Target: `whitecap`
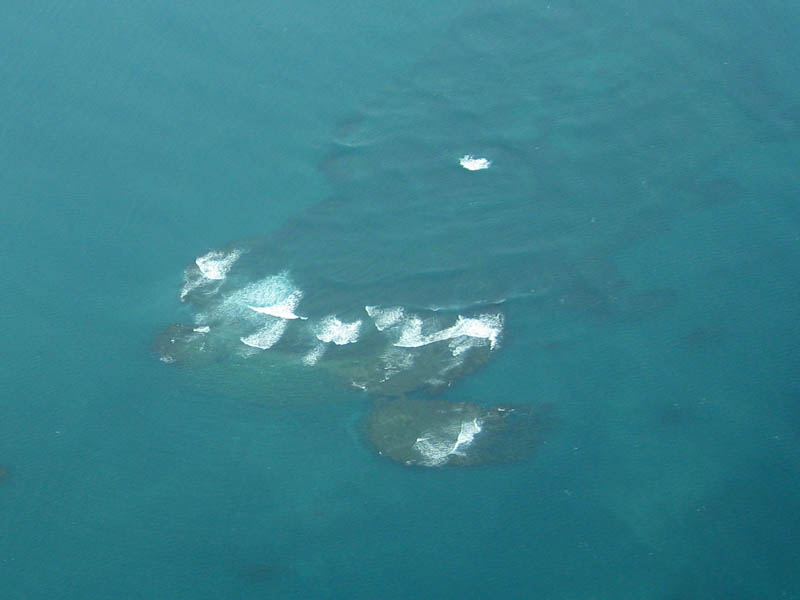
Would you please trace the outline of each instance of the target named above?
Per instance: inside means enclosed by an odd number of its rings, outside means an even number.
[[[277,320],[272,320],[260,329],[246,337],[241,337],[240,341],[246,345],[255,348],[266,350],[270,348],[279,341],[286,329],[289,321],[282,319]]]
[[[278,303],[266,306],[256,306],[248,305],[248,308],[256,312],[284,319],[307,319],[307,317],[302,317],[295,314],[294,311],[303,295],[301,290],[296,289],[284,299]]]
[[[418,317],[411,317],[403,327],[400,337],[394,345],[401,347],[418,347],[441,341],[465,336],[488,341],[492,349],[496,348],[503,325],[503,318],[501,314],[484,314],[474,318],[463,317],[459,315],[455,324],[448,328],[426,335],[422,333],[422,320]],[[451,346],[451,350],[456,356],[468,348],[464,346]]]
[[[439,466],[444,464],[448,461],[450,456],[456,454],[463,455],[462,449],[467,447],[473,442],[476,435],[482,431],[481,422],[477,419],[461,422],[456,433],[455,428],[448,428],[444,431],[434,432],[428,432],[417,438],[412,447],[423,456],[423,466]],[[452,440],[455,433],[455,442]]]
[[[413,315],[403,321],[398,341],[394,343],[395,346],[402,347],[418,347],[431,342],[424,341],[426,338],[422,332],[423,321],[419,316]]]
[[[422,465],[427,466],[439,466],[445,463],[449,457],[451,444],[448,440],[429,435],[417,438],[413,446],[423,457]]]
[[[458,450],[461,447],[465,447],[471,444],[475,436],[482,431],[481,422],[477,419],[473,419],[472,421],[466,422],[462,422],[460,430],[455,445],[450,453],[459,453]]]
[[[486,158],[475,157],[468,154],[463,156],[459,160],[459,164],[464,168],[471,171],[488,169],[491,165],[491,161]]]
[[[327,347],[324,343],[320,343],[313,348],[302,358],[302,362],[307,365],[311,366],[315,365],[324,354],[327,348]]]
[[[335,315],[330,315],[320,320],[314,328],[316,337],[321,341],[327,343],[331,342],[337,345],[343,345],[353,343],[358,340],[362,321],[358,320],[353,322],[347,323],[340,320]]]
[[[293,313],[303,295],[302,290],[298,289],[286,271],[276,275],[272,275],[251,283],[235,291],[225,298],[216,309],[214,316],[218,318],[231,319],[243,319],[249,322],[257,322],[265,317],[259,317],[259,314],[280,319],[299,318]]]
[[[210,280],[224,280],[228,272],[241,254],[240,250],[236,249],[228,253],[214,250],[196,259],[195,262],[203,277]]]
[[[401,307],[393,307],[383,308],[376,306],[365,306],[365,310],[369,316],[373,319],[375,326],[380,332],[399,323],[405,316],[405,310]]]
[[[198,288],[214,284],[206,293],[215,293],[231,268],[241,255],[241,250],[236,249],[227,253],[217,250],[213,250],[195,259],[195,264],[185,269],[184,274],[184,281],[180,295],[181,301],[185,300],[187,295]]]

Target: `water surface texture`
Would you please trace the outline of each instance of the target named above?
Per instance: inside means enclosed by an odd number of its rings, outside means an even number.
[[[419,2],[278,3],[142,2],[133,4],[10,1],[0,20],[0,271],[3,275],[0,447],[0,584],[3,598],[643,598],[800,598],[798,307],[800,230],[800,11],[788,1],[736,7],[729,3]]]

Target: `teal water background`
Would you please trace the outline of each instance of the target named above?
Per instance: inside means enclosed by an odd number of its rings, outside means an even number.
[[[797,598],[800,594],[798,310],[800,263],[800,75],[799,10],[788,1],[743,8],[725,3],[425,3],[353,2],[332,4],[20,2],[5,2],[0,20],[0,271],[3,280],[0,457],[10,474],[0,485],[0,582],[3,598],[409,598]],[[369,264],[340,223],[323,219],[341,197],[339,220],[375,224],[364,208],[395,216],[396,196],[407,186],[415,208],[455,206],[425,194],[461,175],[504,177],[498,195],[524,194],[512,219],[494,219],[476,210],[447,214],[453,231],[480,235],[489,257],[456,281],[474,280],[475,288],[517,293],[522,274],[539,265],[553,291],[508,302],[502,348],[485,368],[456,384],[447,398],[549,405],[557,423],[533,458],[516,464],[466,469],[409,470],[374,454],[360,430],[369,399],[312,371],[304,380],[269,371],[256,395],[229,380],[201,383],[153,358],[150,344],[161,327],[183,315],[177,298],[183,267],[208,249],[255,236],[287,241],[301,266],[321,252],[297,227],[308,222],[341,266]],[[510,228],[521,220],[542,225],[543,262],[519,265],[510,249],[528,229]],[[411,218],[381,220],[369,238],[419,241]],[[433,256],[476,255],[475,236],[420,250]],[[483,151],[497,163],[486,173],[461,172],[457,157]],[[426,159],[446,150],[452,171],[415,160],[417,148]],[[425,260],[389,258],[388,274]],[[442,135],[465,131],[447,148]],[[482,60],[466,62],[472,47]]]

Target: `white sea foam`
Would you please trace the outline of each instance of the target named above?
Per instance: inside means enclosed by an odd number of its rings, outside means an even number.
[[[452,442],[439,436],[431,434],[427,434],[416,439],[413,448],[419,452],[423,458],[422,464],[425,466],[439,466],[445,463],[448,459],[452,445]]]
[[[251,283],[226,297],[217,310],[216,317],[235,322],[242,322],[259,328],[254,332],[239,339],[248,346],[265,350],[272,347],[283,335],[290,320],[300,318],[294,312],[302,297],[302,290],[296,287],[286,271]]]
[[[405,310],[401,307],[393,307],[383,308],[376,306],[365,306],[365,310],[369,316],[373,319],[376,328],[380,331],[382,331],[395,325],[405,318]]]
[[[400,331],[400,335],[398,341],[393,345],[400,347],[418,347],[431,342],[419,342],[426,339],[422,332],[423,321],[420,317],[413,315],[403,321]]]
[[[468,154],[461,157],[459,160],[460,165],[464,168],[471,171],[488,169],[491,165],[491,161],[486,158],[479,158]]]
[[[186,267],[184,273],[183,284],[181,288],[180,297],[181,301],[184,301],[188,294],[200,287],[208,284],[211,281],[205,278],[196,266]],[[219,282],[216,282],[215,289],[211,291],[214,292],[219,288]]]
[[[330,315],[320,320],[314,327],[316,337],[321,341],[327,343],[333,343],[337,345],[343,345],[353,343],[358,340],[362,321],[360,320],[348,323],[343,322],[333,315]]]
[[[296,289],[282,300],[278,303],[266,306],[256,306],[248,305],[248,308],[256,312],[284,319],[308,319],[305,317],[297,316],[294,312],[301,299],[303,294],[301,290]]]
[[[413,446],[423,457],[423,466],[439,466],[444,464],[448,461],[450,456],[456,454],[463,455],[463,449],[470,445],[474,440],[475,436],[482,431],[481,422],[477,419],[461,422],[457,430],[453,428],[438,432],[429,432],[418,438]]]
[[[248,336],[240,338],[241,342],[250,347],[266,350],[270,348],[280,340],[288,325],[288,321],[284,319],[273,319],[260,329]]]
[[[241,255],[241,250],[236,249],[227,253],[217,250],[213,250],[195,259],[195,265],[188,267],[184,273],[184,283],[181,290],[180,299],[184,300],[188,294],[197,288],[215,284],[208,292],[212,293],[216,292],[232,266]]]
[[[448,345],[453,357],[458,357],[470,349],[482,345],[484,345],[489,342],[484,338],[480,338],[465,336],[459,336],[449,340]]]
[[[460,430],[455,445],[450,453],[458,453],[458,449],[461,447],[465,447],[471,444],[475,436],[482,431],[481,422],[477,419],[473,419],[472,421],[466,422],[462,422]]]
[[[413,354],[409,350],[393,347],[388,347],[381,356],[381,360],[384,370],[384,376],[381,381],[385,382],[398,373],[410,369],[414,364],[415,360]]]
[[[327,348],[326,344],[320,343],[313,348],[302,358],[302,362],[307,365],[311,366],[315,365],[324,354],[326,352]]]
[[[248,322],[257,322],[264,318],[298,318],[293,312],[302,297],[302,291],[297,288],[286,271],[251,283],[237,290],[226,297],[216,309],[215,317],[226,319],[242,319]]]
[[[480,339],[487,340],[493,349],[497,345],[503,326],[503,318],[501,314],[484,314],[474,318],[469,318],[459,315],[455,324],[448,328],[425,335],[422,331],[422,320],[416,316],[408,319],[404,325],[399,340],[393,345],[401,347],[418,347],[445,340],[450,340],[463,336]],[[467,347],[463,345],[450,345],[454,356],[463,352]]]
[[[198,268],[204,277],[210,280],[224,280],[228,272],[241,254],[241,250],[235,249],[229,253],[225,253],[220,251],[212,251],[196,259],[195,262]]]

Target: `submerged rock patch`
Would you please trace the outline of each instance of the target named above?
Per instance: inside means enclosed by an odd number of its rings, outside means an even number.
[[[379,400],[372,412],[367,415],[365,422],[365,434],[371,445],[382,455],[406,465],[437,467],[446,465],[463,466],[509,462],[529,456],[537,446],[543,433],[548,429],[550,420],[545,410],[526,405],[504,405],[485,408],[473,403],[463,402],[451,402],[435,399],[397,398]]]

